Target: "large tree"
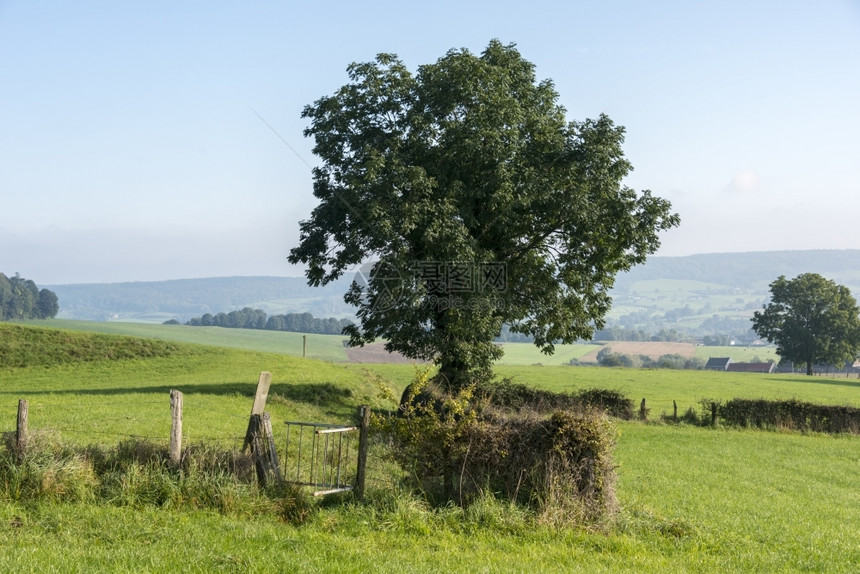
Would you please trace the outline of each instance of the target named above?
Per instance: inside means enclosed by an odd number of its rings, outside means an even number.
[[[853,361],[860,346],[860,313],[855,299],[847,288],[814,273],[806,273],[788,281],[783,275],[770,284],[771,299],[760,311],[756,311],[752,319],[754,331],[760,336],[777,344],[777,352],[781,358],[799,363],[806,363],[806,375],[812,375],[814,364],[842,364],[846,361]]]
[[[637,192],[621,183],[632,169],[622,152],[624,130],[604,115],[580,122],[568,121],[551,81],[536,81],[534,67],[514,47],[493,40],[481,55],[454,49],[434,63],[419,67],[414,76],[395,55],[381,54],[372,62],[349,65],[349,83],[303,110],[321,165],[313,170],[314,194],[321,202],[301,225],[300,245],[290,251],[289,261],[306,264],[309,284],[325,284],[365,261],[373,261],[363,280],[355,281],[344,299],[356,306],[360,324],[347,330],[353,346],[384,338],[388,350],[438,363],[441,382],[452,391],[491,375],[491,364],[503,354],[493,342],[505,323],[515,332],[531,335],[544,352],[551,353],[555,343],[587,338],[604,323],[615,275],[645,260],[659,246],[658,233],[680,223],[670,204],[647,191]]]

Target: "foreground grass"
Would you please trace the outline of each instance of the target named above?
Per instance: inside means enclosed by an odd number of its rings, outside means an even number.
[[[591,572],[800,572],[854,572],[859,561],[857,508],[860,503],[860,479],[857,472],[860,448],[857,437],[809,436],[624,423],[618,447],[620,513],[613,522],[593,529],[557,528],[537,522],[522,511],[488,499],[467,510],[449,507],[433,511],[406,495],[376,488],[364,504],[346,502],[322,507],[301,527],[289,524],[270,514],[223,514],[209,511],[86,504],[0,502],[0,570],[10,571],[177,572]]]
[[[320,503],[307,522],[297,527],[273,513],[252,511],[247,504],[220,511],[181,506],[155,506],[130,499],[69,504],[62,494],[50,500],[22,501],[9,494],[0,497],[0,571],[185,572],[715,572],[855,572],[860,560],[860,438],[621,422],[617,450],[620,512],[613,521],[589,529],[555,527],[521,509],[487,499],[467,510],[448,508],[432,510],[396,488],[397,476],[381,457],[372,456],[368,500],[360,505],[347,498]],[[376,394],[378,381],[400,389],[415,373],[410,365],[340,365],[283,355],[179,344],[161,355],[142,358],[106,358],[0,369],[0,430],[14,430],[17,398],[29,398],[31,429],[53,433],[71,443],[112,445],[131,435],[168,438],[170,388],[184,391],[186,439],[235,445],[244,432],[258,372],[269,369],[275,378],[268,402],[276,434],[282,420],[348,421],[359,403],[391,407]],[[785,392],[814,402],[858,402],[856,382],[810,378],[561,367],[516,367],[502,373],[528,383],[559,390],[593,387],[628,388],[631,395],[730,398],[747,392],[771,398]]]
[[[687,549],[695,554],[701,551],[719,563],[721,568],[743,571],[850,571],[860,564],[860,479],[857,472],[860,464],[860,441],[859,437],[791,434],[621,423],[624,438],[619,442],[617,454],[621,466],[619,495],[626,510],[658,518],[677,533],[678,538],[701,546]]]

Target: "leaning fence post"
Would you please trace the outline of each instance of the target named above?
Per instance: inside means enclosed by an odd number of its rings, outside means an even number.
[[[258,432],[259,424],[260,420],[254,421],[254,415],[262,415],[265,409],[269,389],[271,381],[271,373],[263,370],[260,374],[251,411],[251,416],[243,444],[242,453],[250,446],[252,441],[254,432]]]
[[[356,482],[356,495],[359,500],[363,498],[365,490],[366,470],[366,463],[368,447],[368,440],[370,416],[370,408],[366,405],[358,406],[358,412],[360,420],[358,458]]]
[[[250,420],[247,440],[251,450],[251,455],[254,461],[258,482],[261,487],[267,486],[269,473],[273,474],[274,478],[279,483],[283,481],[280,471],[280,465],[272,432],[270,413],[264,412],[252,415]]]
[[[170,463],[175,466],[179,466],[181,459],[182,429],[182,414],[183,394],[177,390],[170,390],[171,417],[172,421],[170,437],[169,452]]]
[[[271,372],[261,371],[256,389],[254,401],[252,407],[251,414],[262,414],[265,409],[268,394],[272,377]]]
[[[16,440],[16,445],[18,461],[20,463],[23,459],[27,447],[28,437],[28,401],[24,399],[19,399],[17,417]]]

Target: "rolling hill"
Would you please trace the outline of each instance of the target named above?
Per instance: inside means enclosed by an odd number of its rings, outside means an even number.
[[[671,330],[697,335],[742,333],[748,329],[750,316],[767,300],[769,283],[781,275],[791,277],[808,272],[818,273],[848,287],[856,294],[860,293],[860,250],[810,250],[711,254],[682,257],[652,257],[645,264],[619,276],[612,291],[614,303],[608,317],[610,326],[648,331]],[[344,303],[342,297],[353,277],[346,277],[321,288],[310,288],[303,277],[220,277],[150,282],[56,285],[46,286],[57,294],[60,304],[59,318],[102,321],[113,320],[156,322],[174,319],[184,322],[192,317],[248,307],[261,309],[268,314],[309,312],[318,317],[351,318],[354,309]]]

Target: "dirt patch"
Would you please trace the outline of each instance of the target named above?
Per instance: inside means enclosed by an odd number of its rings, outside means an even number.
[[[360,347],[347,347],[346,352],[347,358],[349,362],[358,363],[391,363],[404,364],[421,363],[423,362],[408,358],[399,353],[390,353],[384,349],[384,343],[373,343]]]
[[[696,349],[694,344],[689,343],[669,342],[636,342],[615,341],[610,342],[580,358],[580,362],[597,362],[597,354],[604,348],[609,348],[611,352],[625,355],[636,356],[642,355],[647,356],[653,360],[657,360],[661,356],[671,354],[675,354],[687,358],[691,358],[695,356]]]

